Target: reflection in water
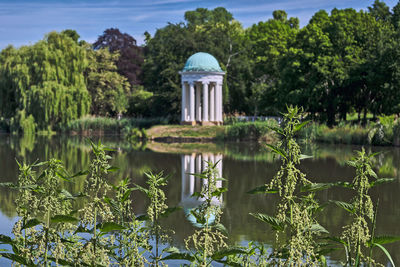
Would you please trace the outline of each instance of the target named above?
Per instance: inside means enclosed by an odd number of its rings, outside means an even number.
[[[191,214],[191,210],[199,207],[205,200],[204,198],[193,196],[194,192],[200,192],[207,184],[208,180],[199,178],[194,174],[201,174],[206,170],[209,163],[213,164],[217,164],[216,167],[217,172],[216,177],[218,178],[222,177],[222,154],[192,154],[190,155],[181,155],[181,164],[182,168],[181,173],[182,180],[181,195],[181,200],[180,204],[183,208],[187,218],[195,227],[201,227],[201,225],[197,223],[196,218]],[[213,197],[210,204],[223,207],[223,196],[218,197]],[[217,188],[222,188],[222,179],[215,182]],[[209,219],[208,224],[213,223],[216,217],[212,215]]]
[[[219,174],[228,180],[229,187],[223,196],[223,202],[218,203],[223,209],[221,223],[225,225],[229,233],[229,243],[238,244],[251,240],[269,243],[274,242],[275,236],[268,226],[250,216],[249,212],[258,212],[272,215],[275,211],[276,200],[273,195],[250,195],[246,192],[269,181],[279,169],[280,163],[264,146],[257,144],[191,144],[159,145],[157,148],[160,153],[141,148],[137,151],[128,143],[114,137],[101,138],[106,147],[121,148],[112,153],[112,165],[119,167],[119,171],[110,176],[110,183],[115,184],[129,176],[134,183],[144,186],[146,181],[144,171],[163,172],[172,176],[165,190],[169,206],[182,206],[187,210],[201,204],[201,201],[191,197],[192,193],[200,190],[203,180],[195,177],[190,173],[199,173],[205,169],[204,159],[214,162],[221,161],[218,165]],[[0,182],[15,182],[18,175],[18,168],[15,159],[29,163],[54,158],[61,159],[71,174],[88,168],[90,161],[90,145],[86,138],[56,136],[49,138],[39,137],[35,139],[23,138],[13,138],[7,135],[0,135],[0,159],[1,165]],[[303,147],[304,154],[313,155],[314,159],[303,160],[300,167],[310,180],[317,182],[352,181],[355,170],[344,163],[351,158],[354,150],[360,150],[360,147],[319,145],[311,147]],[[400,181],[387,184],[371,189],[374,204],[379,197],[379,204],[376,235],[400,235],[398,224],[400,220]],[[399,177],[400,149],[388,147],[366,147],[369,152],[384,152],[377,156],[374,163],[376,171],[380,177]],[[15,192],[0,187],[0,226],[0,234],[9,234],[12,227],[11,221],[15,214]],[[168,217],[164,223],[167,228],[175,230],[174,245],[180,247],[184,246],[183,240],[193,233],[195,226],[189,222],[185,212],[179,211]],[[350,221],[347,213],[342,209],[329,206],[319,218],[322,225],[334,235],[340,235],[343,226]],[[353,196],[353,192],[337,188],[318,193],[319,201],[324,202],[330,199],[349,201]],[[145,212],[148,204],[146,198],[135,190],[133,194],[133,207],[137,215]],[[72,183],[66,184],[67,189],[73,193],[82,192],[84,177]],[[396,264],[400,261],[400,244],[386,245]],[[374,255],[378,255],[379,261],[385,264],[386,256],[375,249]],[[332,256],[337,259],[342,259],[341,252]],[[148,144],[150,148],[156,145]],[[170,146],[174,150],[167,150]],[[77,206],[82,205],[77,201]]]

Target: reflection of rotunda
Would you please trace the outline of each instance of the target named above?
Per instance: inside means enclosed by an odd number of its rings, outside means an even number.
[[[217,60],[211,54],[200,52],[190,56],[180,74],[182,75],[182,115],[181,120],[182,124],[197,125],[195,124],[208,125],[220,125],[223,121],[223,100],[222,91],[223,77],[225,73],[221,69]]]
[[[218,178],[222,177],[222,155],[204,154],[193,154],[189,155],[181,155],[182,167],[182,173],[181,171],[182,182],[181,205],[183,206],[185,213],[189,221],[196,226],[200,226],[196,224],[196,219],[190,214],[190,210],[197,207],[203,203],[204,199],[191,196],[196,192],[200,192],[203,186],[207,185],[207,179],[202,179],[195,176],[194,173],[202,173],[207,167],[207,161],[211,161],[214,165],[218,161],[217,168],[218,173],[216,177]],[[221,195],[219,198],[216,197],[212,199],[212,205],[223,206],[223,199]],[[222,185],[222,181],[218,180],[220,181],[216,181],[216,186],[221,189]],[[215,219],[215,217],[211,217],[209,223]]]

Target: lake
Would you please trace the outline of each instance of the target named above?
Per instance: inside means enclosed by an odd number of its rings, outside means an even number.
[[[277,201],[273,195],[250,195],[245,192],[270,181],[280,167],[280,161],[264,145],[256,143],[186,144],[173,144],[153,143],[133,145],[114,136],[101,137],[101,141],[107,146],[116,150],[111,153],[113,166],[117,166],[119,171],[110,175],[110,182],[115,184],[125,177],[130,177],[133,183],[144,185],[146,180],[144,172],[161,172],[170,176],[169,183],[165,188],[168,206],[183,206],[182,210],[178,211],[163,222],[164,227],[174,229],[173,245],[183,249],[185,238],[193,233],[195,227],[185,212],[195,204],[190,198],[191,193],[201,186],[200,181],[189,174],[201,171],[204,167],[203,159],[218,162],[220,175],[229,181],[223,185],[229,189],[223,196],[222,206],[223,210],[222,221],[229,233],[229,243],[234,244],[245,244],[250,240],[271,244],[276,236],[269,226],[260,222],[248,213],[257,212],[273,215]],[[35,137],[24,137],[18,138],[0,134],[0,159],[1,165],[0,182],[17,182],[18,166],[16,161],[31,163],[37,160],[43,161],[52,158],[57,158],[63,161],[67,169],[71,173],[86,169],[90,161],[90,146],[87,139],[79,136]],[[391,147],[365,147],[368,152],[382,152],[374,158],[374,168],[380,177],[396,177],[396,182],[375,187],[369,191],[375,204],[379,197],[379,207],[377,217],[377,235],[400,235],[400,183],[399,179],[400,157],[400,149]],[[352,181],[355,171],[345,163],[353,157],[355,149],[360,151],[361,147],[317,144],[302,145],[302,152],[313,157],[302,161],[300,168],[307,176],[309,180],[316,182]],[[10,234],[16,215],[14,201],[16,193],[0,187],[0,234]],[[335,206],[328,206],[318,217],[321,224],[334,235],[340,235],[343,226],[351,221],[347,212]],[[321,203],[331,199],[349,201],[354,194],[349,189],[334,188],[319,192],[317,196]],[[134,214],[143,214],[147,209],[147,199],[139,192],[135,191],[133,195]],[[400,263],[400,243],[384,245],[391,254],[395,263]],[[84,177],[76,179],[75,183],[65,185],[72,192],[82,191]],[[332,253],[330,260],[331,265],[339,265],[339,261],[344,259],[343,251]],[[376,249],[374,253],[380,262],[390,267],[385,255]],[[0,265],[9,264],[8,260],[0,259]],[[83,205],[78,202],[77,206]]]

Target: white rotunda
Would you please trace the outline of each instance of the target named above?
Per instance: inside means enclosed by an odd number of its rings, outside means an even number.
[[[220,67],[218,62],[211,54],[200,52],[189,57],[182,71],[178,73],[182,75],[182,111],[181,124],[198,125],[221,125],[223,122],[223,98],[222,91],[223,77],[225,74]]]

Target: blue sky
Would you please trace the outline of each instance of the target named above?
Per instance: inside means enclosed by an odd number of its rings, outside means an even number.
[[[360,0],[284,0],[280,1],[266,0],[235,0],[231,1],[225,0],[202,1],[192,0],[132,0],[128,1],[118,0],[99,0],[95,1],[83,0],[72,0],[68,1],[54,0],[0,0],[0,50],[10,44],[16,47],[27,44],[32,44],[43,38],[45,34],[51,31],[60,31],[66,29],[74,29],[81,35],[81,39],[92,42],[108,28],[115,27],[133,36],[139,44],[143,44],[143,34],[146,30],[153,35],[157,28],[163,28],[168,22],[175,23],[182,22],[185,11],[202,7],[210,9],[220,6],[224,7],[233,14],[235,19],[241,22],[246,28],[257,22],[267,20],[272,17],[272,11],[283,8],[290,16],[299,17],[301,26],[306,25],[313,14],[320,9],[331,10],[335,8],[344,8],[351,7],[357,9],[366,9],[373,4],[373,0],[364,1]],[[394,7],[398,0],[388,0],[384,2],[390,7]]]

